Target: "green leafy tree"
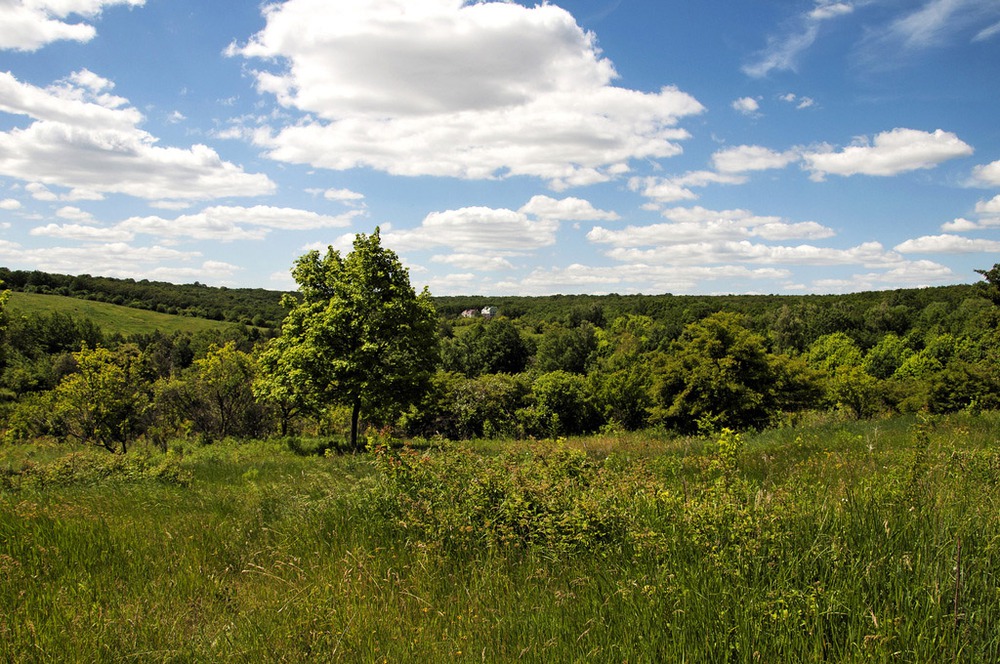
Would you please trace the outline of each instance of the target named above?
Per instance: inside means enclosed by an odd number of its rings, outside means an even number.
[[[980,292],[995,305],[1000,306],[1000,263],[996,263],[990,270],[974,270],[985,279],[985,282],[980,282]]]
[[[747,329],[741,316],[721,311],[688,326],[654,372],[653,385],[653,417],[683,431],[712,430],[728,427],[736,429],[764,427],[777,414],[780,402],[775,389],[780,383],[777,364],[767,350],[762,336]]]
[[[427,289],[418,296],[410,284],[409,275],[394,252],[382,247],[378,228],[372,235],[357,234],[351,252],[345,257],[331,247],[323,257],[315,250],[297,259],[292,273],[299,287],[299,298],[285,300],[290,309],[279,336],[269,343],[262,381],[272,381],[278,394],[287,388],[288,398],[315,411],[331,403],[343,404],[351,410],[351,445],[357,446],[360,415],[389,418],[417,399],[437,364],[437,317]]]
[[[524,371],[532,354],[532,350],[514,323],[509,319],[503,317],[494,319],[477,321],[460,339],[458,359],[466,376],[474,377],[479,375],[499,373],[516,374]]]
[[[151,385],[143,357],[135,345],[124,345],[115,350],[98,347],[92,350],[86,347],[74,354],[78,371],[63,378],[54,391],[54,409],[69,436],[82,442],[99,446],[113,452],[125,453],[132,442],[143,433],[148,423],[151,400]]]
[[[543,374],[536,379],[531,388],[530,398],[531,406],[521,413],[529,431],[537,435],[546,435],[579,434],[592,431],[600,425],[599,411],[595,403],[587,379],[580,375],[561,370]]]
[[[536,356],[536,367],[540,372],[566,371],[579,374],[584,374],[597,347],[597,340],[594,326],[585,320],[575,328],[566,328],[560,325],[553,326],[546,330],[538,344]]]
[[[175,421],[187,421],[194,431],[210,438],[223,438],[228,436],[253,437],[265,434],[270,425],[267,406],[255,398],[253,387],[257,371],[257,364],[253,356],[236,348],[234,341],[219,347],[213,345],[205,357],[197,360],[180,377],[157,384],[157,406],[162,413],[171,415]]]

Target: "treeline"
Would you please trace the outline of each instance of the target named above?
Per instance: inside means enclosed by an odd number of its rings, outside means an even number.
[[[898,412],[997,409],[1000,403],[1000,270],[996,266],[976,285],[815,297],[661,297],[439,298],[435,367],[419,397],[402,413],[374,402],[362,404],[366,426],[413,437],[461,439],[481,437],[543,437],[659,427],[683,433],[762,428],[791,421],[807,412],[832,411],[853,419]],[[10,443],[45,436],[86,442],[122,452],[141,438],[162,446],[174,435],[205,439],[305,434],[344,438],[352,414],[345,406],[297,401],[297,377],[265,361],[265,337],[252,328],[192,335],[107,336],[90,322],[62,314],[35,314],[2,321],[0,366],[0,425]],[[488,303],[500,309],[496,318],[461,317],[462,312]]]
[[[86,274],[74,276],[35,271],[11,270],[0,266],[0,280],[7,289],[19,292],[61,295],[170,314],[233,322],[260,327],[278,328],[287,310],[281,304],[282,293],[263,289],[233,289],[222,287],[209,287],[198,283],[181,285],[157,281],[95,277]]]

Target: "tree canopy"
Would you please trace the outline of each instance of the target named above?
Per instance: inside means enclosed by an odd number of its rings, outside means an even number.
[[[293,271],[301,295],[298,302],[287,301],[291,308],[283,324],[281,334],[269,343],[261,358],[264,377],[259,391],[315,411],[335,402],[351,408],[351,445],[358,444],[358,425],[361,415],[391,417],[417,399],[437,364],[437,317],[427,288],[418,296],[409,282],[409,275],[394,252],[382,247],[378,228],[371,235],[357,234],[351,252],[344,258],[331,246],[323,257],[315,250],[297,259]]]

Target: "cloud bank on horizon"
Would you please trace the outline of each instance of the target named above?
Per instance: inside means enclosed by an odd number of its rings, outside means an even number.
[[[346,251],[354,234],[381,226],[384,243],[404,257],[414,283],[439,294],[836,292],[971,282],[976,270],[1000,261],[1000,136],[994,120],[1000,96],[1000,6],[993,0],[928,0],[903,6],[878,0],[761,3],[725,14],[695,5],[681,14],[656,0],[535,2],[444,0],[286,0],[258,8],[231,0],[0,0],[0,265],[21,269],[269,288],[292,288],[288,267],[303,251],[330,246]]]

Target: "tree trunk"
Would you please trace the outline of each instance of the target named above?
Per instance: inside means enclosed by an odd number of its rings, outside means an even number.
[[[351,436],[350,443],[352,448],[356,450],[358,449],[358,430],[361,407],[361,402],[360,398],[355,400],[352,410],[351,431]]]

